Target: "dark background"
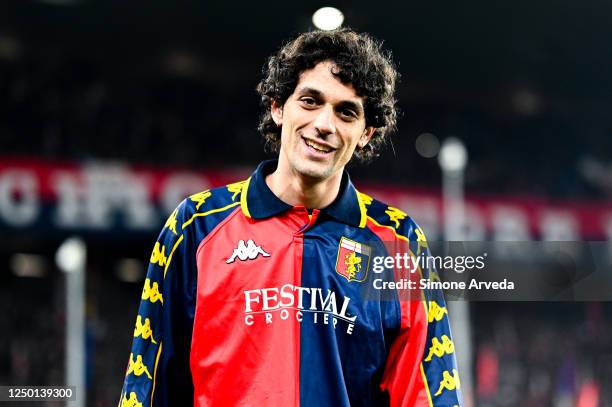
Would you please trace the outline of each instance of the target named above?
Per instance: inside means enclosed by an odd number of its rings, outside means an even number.
[[[188,1],[83,1],[55,0],[64,6],[32,1],[4,1],[0,7],[0,38],[2,151],[6,153],[76,159],[99,158],[164,165],[176,163],[197,167],[239,164],[255,165],[264,156],[256,130],[259,103],[255,90],[265,59],[293,34],[311,28],[310,16],[321,4],[272,1],[262,5],[248,2],[218,3]],[[420,158],[414,150],[414,138],[427,131],[442,139],[454,135],[465,141],[470,153],[467,182],[468,191],[526,193],[560,197],[609,198],[612,187],[584,168],[585,161],[601,169],[608,178],[611,152],[612,53],[606,40],[612,37],[612,4],[602,1],[576,2],[543,0],[493,3],[482,1],[452,4],[356,1],[336,3],[345,13],[345,24],[384,40],[385,46],[393,51],[402,79],[399,89],[399,104],[403,114],[393,141],[395,155],[389,147],[380,161],[355,173],[374,179],[389,175],[396,182],[436,186],[440,178],[435,160]]]

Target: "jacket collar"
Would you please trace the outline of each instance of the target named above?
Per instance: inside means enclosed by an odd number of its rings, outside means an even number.
[[[279,199],[270,189],[265,181],[265,177],[274,171],[277,166],[277,160],[269,160],[261,163],[243,186],[241,197],[241,207],[244,214],[248,217],[255,219],[262,219],[272,217],[293,207]],[[321,212],[326,214],[343,223],[354,226],[365,227],[366,219],[365,206],[361,200],[358,192],[353,185],[347,172],[344,170],[338,196],[328,207],[321,209]]]

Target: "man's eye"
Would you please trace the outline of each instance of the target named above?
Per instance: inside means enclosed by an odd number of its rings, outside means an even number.
[[[313,98],[309,97],[304,97],[300,99],[302,103],[308,106],[313,106],[317,103],[316,102]]]
[[[347,109],[345,109],[341,111],[342,116],[344,116],[348,118],[356,118],[357,116],[357,115],[353,110]]]

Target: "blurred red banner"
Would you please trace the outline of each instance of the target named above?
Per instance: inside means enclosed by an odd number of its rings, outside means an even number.
[[[0,225],[12,229],[83,229],[108,233],[118,229],[137,231],[151,231],[159,228],[163,220],[184,197],[200,191],[248,177],[252,169],[236,169],[196,171],[179,168],[160,168],[133,166],[104,162],[94,162],[81,164],[32,160],[2,159],[0,163]],[[590,240],[612,240],[612,202],[560,201],[524,196],[468,196],[465,205],[466,221],[463,230],[466,240],[480,240],[521,241],[538,239],[555,241]],[[360,190],[401,209],[416,220],[428,234],[429,240],[443,240],[443,217],[441,195],[439,191],[413,188],[406,186],[384,186],[369,184],[359,184]]]

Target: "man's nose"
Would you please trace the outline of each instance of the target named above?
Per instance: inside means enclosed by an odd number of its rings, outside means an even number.
[[[319,134],[323,136],[326,136],[335,132],[336,131],[334,122],[335,118],[333,107],[329,105],[324,105],[319,111],[314,123],[314,127],[317,129]]]

